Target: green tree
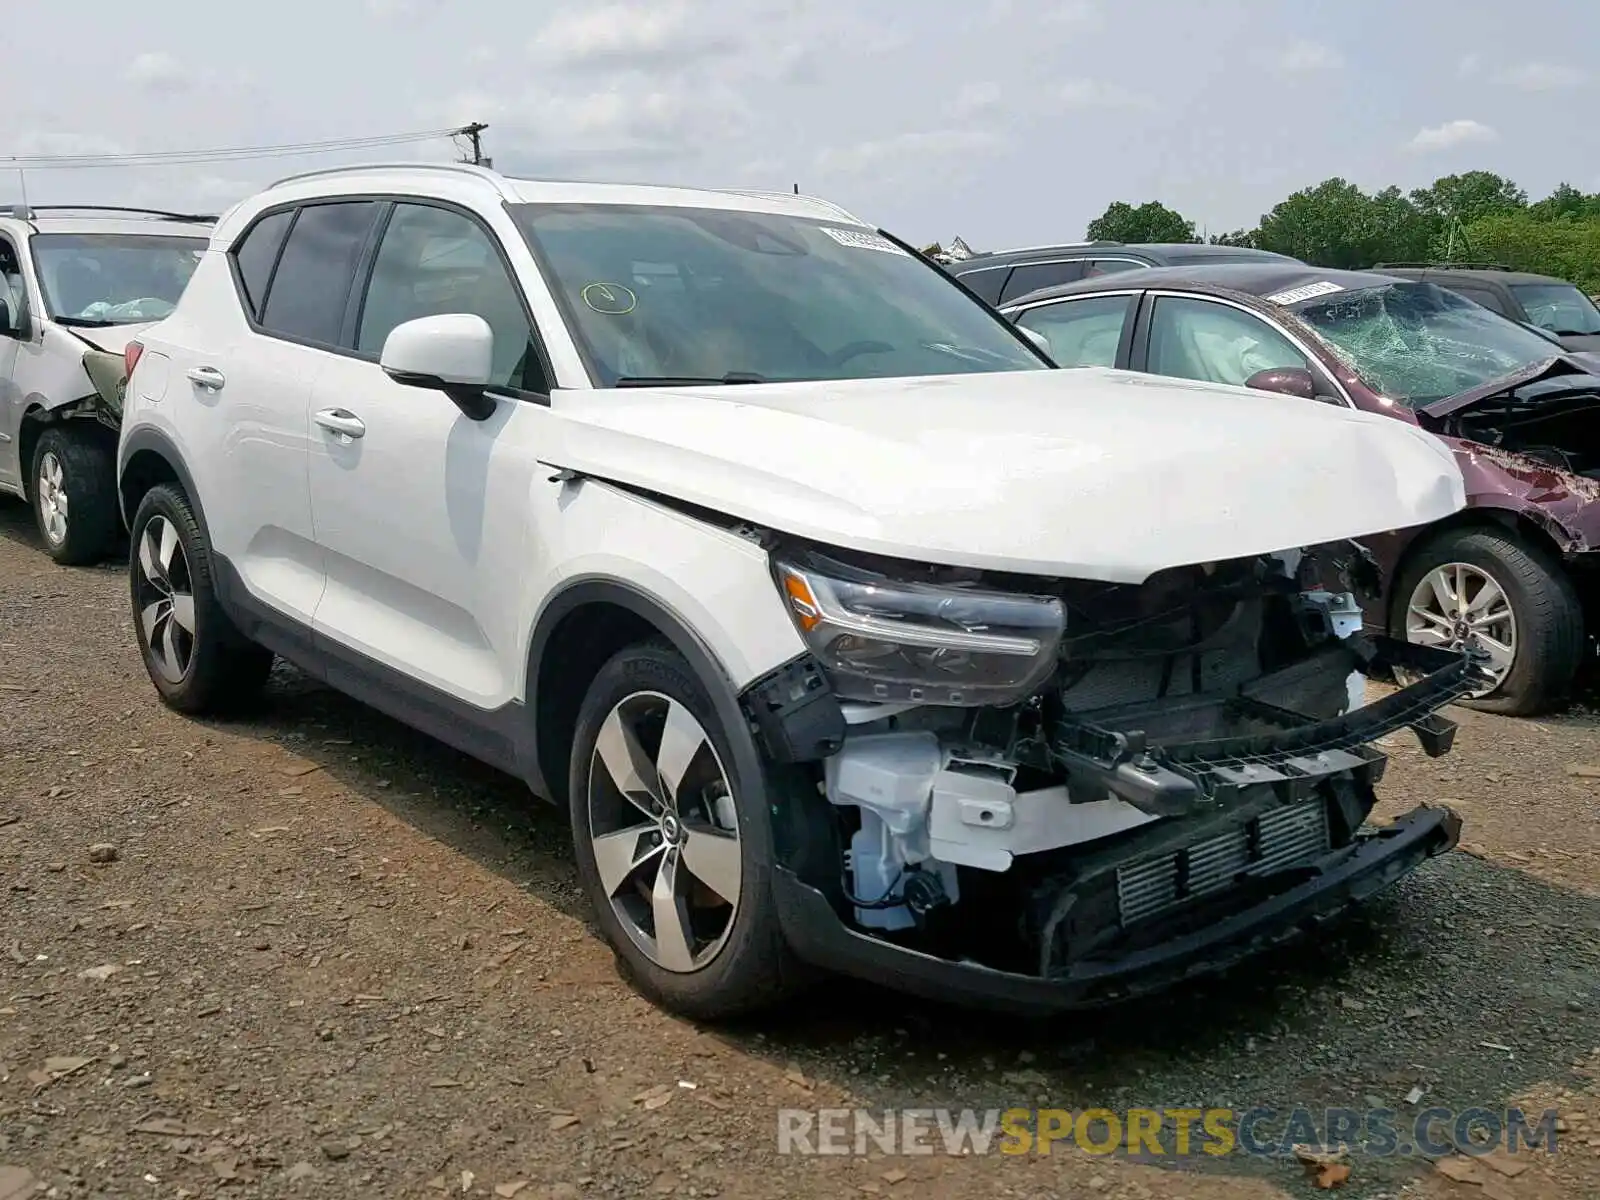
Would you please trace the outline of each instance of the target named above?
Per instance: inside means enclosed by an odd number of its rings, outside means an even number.
[[[1557,186],[1549,196],[1529,206],[1529,214],[1540,220],[1600,218],[1600,194],[1588,195],[1564,181]]]
[[[1468,224],[1488,216],[1519,211],[1528,207],[1527,193],[1508,179],[1489,171],[1470,171],[1463,174],[1440,177],[1429,187],[1411,192],[1411,201],[1419,211],[1439,222],[1442,229],[1453,219]]]
[[[1424,257],[1436,230],[1433,221],[1393,186],[1371,197],[1349,181],[1336,177],[1291,195],[1263,217],[1255,240],[1260,247],[1330,268],[1359,269],[1381,261],[1404,261]]]
[[[1196,243],[1195,224],[1159,202],[1151,201],[1135,207],[1125,202],[1118,201],[1111,204],[1102,215],[1089,223],[1086,236],[1091,240],[1108,240],[1129,243]]]
[[[1567,217],[1555,220],[1542,220],[1530,211],[1491,215],[1468,226],[1467,231],[1476,257],[1498,262],[1512,268],[1548,275],[1571,281],[1591,294],[1600,290],[1600,217]]]

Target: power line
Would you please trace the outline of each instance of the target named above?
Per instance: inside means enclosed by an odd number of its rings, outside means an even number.
[[[459,128],[447,128],[412,132],[275,145],[215,148],[202,150],[109,154],[0,156],[0,162],[19,169],[95,169],[179,165],[275,158],[366,149],[451,138],[465,131]]]

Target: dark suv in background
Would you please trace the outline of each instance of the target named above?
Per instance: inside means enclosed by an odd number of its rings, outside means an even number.
[[[1108,274],[1152,267],[1253,262],[1296,263],[1296,259],[1263,250],[1199,243],[1125,243],[1103,240],[990,252],[944,264],[944,268],[991,305],[1002,304],[1033,291]]]
[[[1547,331],[1566,349],[1585,352],[1600,352],[1600,310],[1592,299],[1572,283],[1555,277],[1515,271],[1490,264],[1379,264],[1374,270],[1390,276],[1432,282],[1512,320]]]

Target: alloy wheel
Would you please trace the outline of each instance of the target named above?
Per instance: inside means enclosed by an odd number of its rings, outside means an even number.
[[[1493,682],[1471,694],[1473,699],[1483,697],[1498,688],[1515,664],[1518,636],[1516,618],[1506,591],[1493,577],[1479,567],[1463,563],[1445,563],[1425,575],[1414,590],[1408,604],[1406,622],[1407,639],[1411,642],[1457,650],[1469,647],[1487,654],[1485,666]]]
[[[175,525],[159,514],[150,518],[139,539],[135,561],[137,574],[135,598],[141,632],[153,664],[164,680],[174,684],[182,683],[192,659],[195,645],[195,609],[190,570]]]
[[[614,705],[601,727],[590,761],[587,832],[601,884],[625,933],[652,962],[670,972],[687,973],[704,967],[718,955],[733,928],[742,880],[741,849],[737,815],[729,778],[705,729],[683,704],[657,692],[638,692]]]
[[[54,451],[48,451],[40,458],[39,473],[36,485],[39,511],[42,521],[44,535],[52,545],[59,546],[66,540],[68,529],[68,496],[65,486],[63,465]]]

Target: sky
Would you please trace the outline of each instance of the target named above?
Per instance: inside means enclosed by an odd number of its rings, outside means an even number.
[[[14,201],[21,184],[3,159],[66,155],[119,155],[292,144],[433,130],[484,121],[483,150],[509,175],[788,190],[796,184],[918,244],[960,236],[976,249],[1075,240],[1110,201],[1161,200],[1213,233],[1249,226],[1286,194],[1337,174],[1366,188],[1424,186],[1440,175],[1485,168],[1512,177],[1536,199],[1562,181],[1600,192],[1600,67],[1600,5],[1584,0],[1124,0],[650,0],[589,0],[284,0],[238,7],[199,0],[35,4],[9,25],[0,76],[0,199]],[[458,157],[449,138],[377,150],[180,165],[28,169],[24,181],[32,203],[130,203],[215,212],[283,175],[343,162]]]

